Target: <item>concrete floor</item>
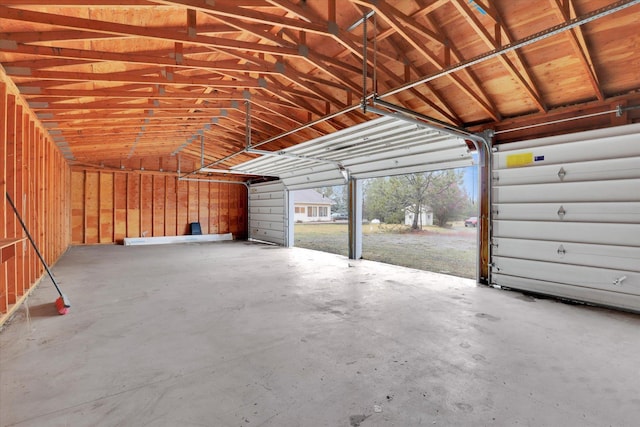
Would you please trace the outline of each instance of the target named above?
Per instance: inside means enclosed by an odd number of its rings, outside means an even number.
[[[72,247],[53,269],[73,305],[68,316],[57,316],[52,303],[57,295],[47,278],[30,299],[29,304],[0,334],[0,426],[359,426],[637,426],[640,422],[640,316],[534,298],[517,293],[478,287],[468,280],[365,261],[348,261],[344,257],[301,249],[288,249],[244,242],[137,247],[105,246]]]

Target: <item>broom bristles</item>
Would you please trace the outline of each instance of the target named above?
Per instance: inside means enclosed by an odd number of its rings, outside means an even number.
[[[57,310],[60,315],[64,315],[67,314],[68,310],[68,306],[65,305],[65,299],[62,297],[58,297],[60,298],[56,299],[55,304]]]

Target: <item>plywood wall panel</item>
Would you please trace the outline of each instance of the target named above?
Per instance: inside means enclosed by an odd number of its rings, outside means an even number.
[[[157,176],[152,176],[153,188],[153,197],[152,201],[153,205],[153,236],[164,236],[165,230],[164,223],[165,217],[164,213],[165,209],[165,176],[155,175]]]
[[[84,215],[85,173],[74,171],[72,174],[72,203],[71,201],[72,209],[71,213],[72,243],[84,243],[84,231],[85,227],[84,220]]]
[[[99,243],[110,243],[114,241],[114,217],[115,213],[113,195],[114,191],[114,175],[110,173],[101,173],[99,175],[99,186],[100,184],[99,194]]]
[[[140,170],[158,171],[160,168],[160,159],[158,158],[145,158],[140,160]]]
[[[220,233],[219,221],[220,207],[219,203],[210,207],[210,211],[209,220],[209,233],[214,234]],[[220,191],[219,189],[220,183],[210,183],[210,196],[212,200],[219,200]]]
[[[98,236],[99,220],[99,203],[100,193],[99,178],[100,172],[91,172],[86,174],[85,181],[85,195],[84,200],[85,222],[85,243],[91,244],[99,242]]]
[[[189,223],[199,221],[204,234],[232,233],[236,239],[244,239],[247,235],[247,191],[243,185],[211,182],[179,181],[174,174],[136,171],[102,170],[74,168],[71,178],[71,186],[73,197],[72,221],[73,225],[73,243],[121,243],[123,238],[128,237],[185,235],[190,233]],[[95,215],[100,218],[98,222],[88,220]]]
[[[200,218],[208,218],[209,214],[209,183],[203,182],[197,182],[198,186],[198,222]],[[203,235],[204,234],[209,234],[209,230],[208,221],[200,222]]]
[[[177,209],[176,221],[176,225],[177,235],[184,235],[188,233],[188,225],[189,221],[188,210],[189,203],[188,190],[188,182],[182,181],[178,181],[176,184],[177,204],[176,211]]]
[[[199,215],[198,211],[199,205],[198,196],[199,198],[198,186],[199,182],[187,181],[188,189],[188,221],[189,223],[198,221]]]
[[[153,176],[148,174],[140,175],[140,232],[142,237],[149,237],[153,236]]]
[[[113,184],[114,186],[113,190],[114,210],[114,242],[121,242],[127,235],[127,174],[114,174]]]
[[[176,227],[177,221],[177,193],[176,184],[177,180],[173,177],[165,177],[165,210],[164,212],[165,236],[177,236],[177,231]]]
[[[220,184],[219,191],[219,222],[218,226],[220,230],[229,230],[229,185],[225,184]]]
[[[127,174],[127,192],[126,196],[127,200],[127,237],[141,237],[140,230],[140,175],[136,174]]]

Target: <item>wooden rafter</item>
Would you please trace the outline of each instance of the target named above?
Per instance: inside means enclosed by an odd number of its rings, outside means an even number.
[[[536,89],[535,83],[524,62],[521,54],[517,50],[512,54],[515,59],[515,63],[506,55],[499,55],[497,59],[501,62],[513,77],[524,88],[528,95],[534,102],[540,111],[547,111],[547,107]],[[497,49],[501,47],[498,41],[482,24],[478,18],[476,12],[472,10],[466,2],[462,0],[453,0],[452,3],[465,18],[479,36],[487,45],[491,49]],[[504,25],[497,12],[493,11],[494,12],[490,15],[497,26],[495,31],[502,33],[502,38],[505,44],[511,43],[513,40],[508,30]]]
[[[418,52],[425,58],[439,69],[445,68],[446,64],[431,51],[425,47],[424,43],[407,30],[404,24],[409,18],[387,4],[375,2],[371,0],[352,0],[356,3],[370,7],[383,17],[388,24],[394,29],[396,33],[406,41]],[[474,92],[472,88],[462,79],[454,73],[447,76],[464,92],[469,96],[494,120],[499,120],[499,115],[486,94],[483,93],[484,96],[480,96]]]
[[[421,92],[414,88],[409,89],[409,92],[415,97],[430,107],[443,118],[457,125],[461,125],[461,120],[455,114],[451,108],[440,94],[428,83],[425,84],[435,101],[423,95]],[[388,54],[387,57],[391,57],[402,60],[405,70],[408,68],[414,71],[417,77],[421,76],[418,70],[411,62],[397,44],[391,43],[391,47],[394,51],[393,54]],[[406,76],[398,76],[385,66],[376,61],[372,65],[372,67],[380,69],[387,77],[394,82],[394,85],[401,85],[410,82],[410,75]],[[393,29],[378,33],[378,28],[375,28],[373,38],[368,45],[373,45],[375,41],[381,41],[393,34]],[[366,13],[366,9],[359,5],[352,3],[358,12],[364,16]],[[375,57],[380,50],[376,42],[376,47],[373,51],[371,56]],[[375,92],[381,92],[377,87]]]
[[[598,100],[604,100],[604,96],[597,73],[594,66],[594,62],[589,51],[583,30],[579,26],[566,33],[566,37],[568,38],[573,48],[580,59],[586,74]],[[575,5],[573,0],[550,0],[555,8],[557,13],[563,21],[567,21],[576,17]]]
[[[95,32],[138,37],[207,46],[219,46],[244,51],[289,56],[299,56],[297,49],[241,41],[224,38],[196,35],[191,37],[185,32],[170,32],[163,29],[146,28],[125,24],[100,21],[28,10],[21,10],[0,6],[0,18],[22,21],[34,22],[58,26],[62,28],[83,29],[90,28]]]

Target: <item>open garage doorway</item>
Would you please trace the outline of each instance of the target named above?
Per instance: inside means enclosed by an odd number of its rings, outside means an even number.
[[[477,222],[477,167],[469,167],[367,179],[363,186],[363,258],[386,263],[474,279],[476,275],[478,253]]]
[[[295,190],[290,192],[293,201],[294,225],[294,246],[304,248],[316,250],[347,256],[348,252],[348,193],[346,185],[336,185],[300,190]]]
[[[363,224],[362,229],[363,249],[362,258],[370,260],[461,277],[475,279],[478,255],[477,220],[477,191],[478,173],[476,165],[471,167],[390,176],[363,180]],[[294,204],[294,246],[348,256],[348,201],[347,186],[330,186],[304,190],[291,191]]]

